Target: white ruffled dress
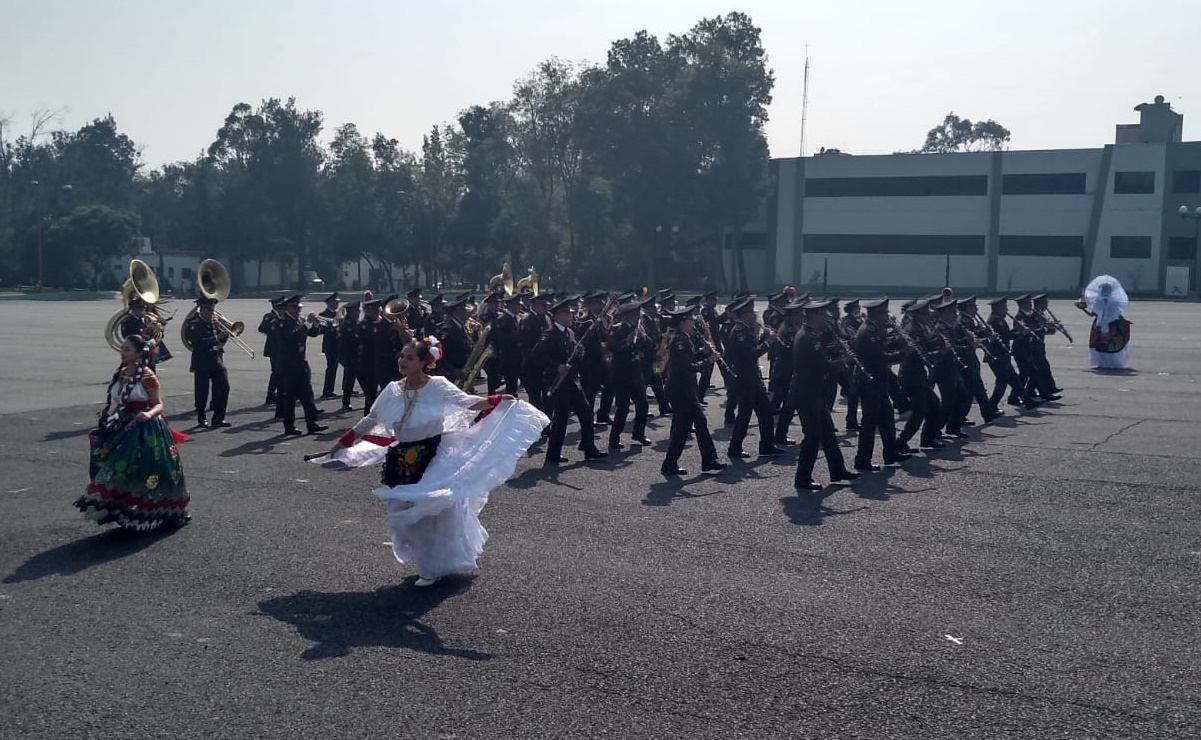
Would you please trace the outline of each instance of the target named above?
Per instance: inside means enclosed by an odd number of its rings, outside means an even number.
[[[418,483],[377,487],[373,492],[387,503],[393,553],[400,563],[413,563],[422,577],[431,578],[472,571],[489,535],[478,519],[492,489],[504,483],[515,471],[516,464],[551,421],[540,411],[524,401],[503,401],[478,423],[474,421],[478,413],[469,409],[481,399],[465,393],[444,377],[433,377],[414,395],[413,408],[396,438],[393,427],[405,417],[408,402],[397,381],[388,384],[380,393],[368,414],[354,428],[357,437],[370,436],[374,441],[361,441],[332,455],[314,459],[315,463],[340,462],[355,468],[384,462],[390,437],[404,444],[443,435],[436,452]]]

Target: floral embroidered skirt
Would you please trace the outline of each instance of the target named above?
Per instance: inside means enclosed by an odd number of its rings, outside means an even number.
[[[389,487],[412,484],[420,481],[426,469],[436,453],[442,437],[438,435],[433,437],[413,442],[398,443],[389,448],[383,465],[382,484]]]
[[[116,523],[123,527],[145,530],[185,524],[191,518],[187,510],[189,499],[182,465],[176,444],[177,439],[164,419],[157,417],[129,428],[102,426],[90,435],[90,484],[74,505],[99,524]]]

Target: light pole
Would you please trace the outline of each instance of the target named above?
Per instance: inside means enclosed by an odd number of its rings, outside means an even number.
[[[1190,291],[1197,291],[1198,280],[1196,274],[1198,266],[1201,265],[1201,206],[1197,206],[1190,212],[1188,206],[1181,205],[1178,211],[1182,218],[1192,220],[1194,224],[1194,262],[1192,270],[1190,272]]]
[[[655,229],[656,235],[655,243],[652,247],[649,257],[648,282],[648,290],[653,291],[657,291],[656,276],[656,253],[658,250],[658,244],[666,228],[661,225],[657,225]],[[679,225],[674,225],[670,227],[670,234],[677,234],[679,231]]]
[[[43,219],[42,192],[40,186],[40,181],[34,179],[31,183],[35,190],[35,200],[37,231],[37,279],[36,290],[40,293],[43,289],[43,227],[42,223]]]

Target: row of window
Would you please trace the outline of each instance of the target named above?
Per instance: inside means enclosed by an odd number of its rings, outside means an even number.
[[[926,197],[949,196],[986,196],[988,192],[988,177],[984,175],[940,175],[934,176],[884,177],[843,177],[809,178],[805,179],[805,197],[814,198],[862,197]],[[1002,195],[1062,195],[1085,194],[1086,174],[1081,172],[1070,173],[1010,174],[1002,176]],[[1154,194],[1156,190],[1156,174],[1152,171],[1120,171],[1114,173],[1113,194]],[[1172,172],[1172,192],[1178,194],[1201,193],[1201,170],[1179,170]]]
[[[804,238],[804,250],[808,253],[837,254],[984,256],[986,238],[982,235],[883,235],[807,234]],[[1001,235],[999,242],[999,254],[1005,256],[1062,257],[1082,257],[1086,249],[1083,236]],[[1110,240],[1110,258],[1147,259],[1151,258],[1153,239],[1149,236],[1112,236]],[[1169,243],[1169,259],[1192,259],[1195,251],[1194,239],[1189,238],[1172,238]]]

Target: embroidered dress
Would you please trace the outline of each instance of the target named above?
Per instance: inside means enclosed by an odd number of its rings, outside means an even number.
[[[150,530],[163,526],[177,526],[187,523],[189,498],[177,444],[188,439],[187,435],[173,431],[161,416],[139,423],[132,423],[138,413],[151,406],[146,386],[155,387],[158,378],[150,376],[134,384],[123,402],[124,381],[116,381],[109,386],[110,412],[90,435],[90,484],[74,505],[98,524],[116,523],[121,526],[141,530]]]
[[[1083,292],[1081,302],[1085,304],[1086,312],[1093,317],[1089,341],[1089,360],[1092,367],[1100,369],[1126,369],[1128,361],[1131,322],[1122,315],[1129,303],[1128,296],[1118,281],[1107,275],[1103,275],[1090,282]]]
[[[489,492],[513,474],[517,461],[538,438],[549,420],[540,410],[523,401],[504,401],[477,421],[477,413],[469,408],[481,399],[464,393],[445,377],[432,377],[417,391],[403,391],[398,382],[389,383],[381,392],[368,415],[353,429],[363,440],[333,455],[313,459],[315,463],[341,462],[353,468],[383,463],[383,483],[373,492],[387,504],[393,554],[400,563],[413,563],[422,577],[435,578],[474,570],[488,536],[478,517],[487,502]]]

